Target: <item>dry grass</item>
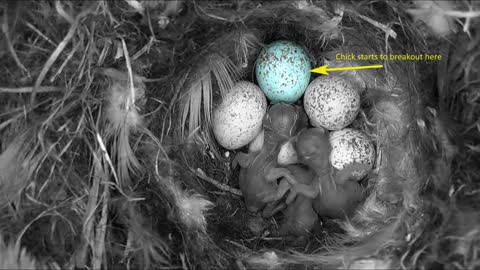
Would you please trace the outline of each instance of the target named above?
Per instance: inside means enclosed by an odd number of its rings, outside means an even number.
[[[475,1],[435,3],[429,1],[412,5],[399,1],[348,1],[329,3],[321,1],[278,2],[244,1],[211,2],[197,1],[46,1],[24,2],[7,1],[1,4],[0,75],[0,228],[4,237],[0,242],[0,262],[0,268],[35,268],[36,263],[61,268],[184,268],[258,267],[308,264],[315,266],[430,268],[440,265],[450,268],[473,269],[479,265],[479,231],[469,220],[479,220],[480,119],[479,6]],[[256,56],[264,43],[280,38],[300,40],[308,49],[315,64],[356,65],[366,63],[334,61],[335,52],[371,53],[408,52],[441,52],[446,60],[436,64],[384,62],[386,70],[337,74],[353,80],[357,86],[364,88],[362,112],[353,125],[369,133],[376,142],[378,151],[377,170],[372,173],[368,187],[370,195],[355,217],[344,223],[327,223],[307,243],[276,237],[277,220],[259,221],[248,214],[239,198],[216,187],[236,186],[237,173],[229,167],[234,152],[225,153],[214,141],[209,128],[211,111],[239,78],[252,81]],[[201,179],[215,180],[219,185],[215,187]],[[28,255],[19,247],[25,247],[33,256]]]

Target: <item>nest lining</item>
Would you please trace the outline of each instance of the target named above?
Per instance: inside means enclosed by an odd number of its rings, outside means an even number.
[[[421,160],[421,152],[417,151],[411,133],[415,133],[414,127],[409,128],[418,105],[419,97],[415,90],[418,80],[411,70],[415,68],[412,63],[394,63],[386,62],[386,71],[357,72],[353,75],[345,72],[336,76],[344,76],[358,86],[362,86],[362,112],[351,126],[371,134],[377,143],[378,158],[376,171],[368,178],[370,195],[353,219],[342,224],[345,235],[329,243],[325,242],[320,245],[327,245],[327,249],[337,247],[336,251],[331,251],[323,255],[301,258],[312,262],[330,264],[342,263],[348,256],[349,251],[351,257],[368,255],[371,249],[351,248],[347,247],[348,242],[364,245],[374,245],[368,241],[362,244],[361,239],[375,235],[380,239],[370,240],[378,243],[391,237],[398,237],[399,220],[406,220],[408,209],[421,209],[418,194],[421,184],[414,159]],[[322,41],[310,37],[320,37],[326,34],[320,29],[308,29],[309,24],[285,20],[281,22],[273,20],[268,22],[254,20],[255,28],[267,29],[264,36],[257,36],[256,40],[265,43],[280,39],[294,40],[305,46],[313,56],[312,62],[317,66],[327,62],[346,66],[365,64],[361,62],[337,62],[327,58],[338,52],[346,53],[351,52],[358,53],[383,52],[385,41],[377,37],[379,30],[364,24],[358,25],[356,21],[350,26],[345,22],[346,26]],[[412,51],[413,47],[400,46],[400,42],[388,42],[391,51]],[[240,79],[253,81],[251,69]],[[360,34],[348,27],[357,28],[361,27],[366,30]],[[233,47],[234,43],[218,44],[213,46]],[[386,227],[389,228],[388,233],[376,233]],[[251,58],[248,65],[251,68],[255,65]],[[321,25],[324,21],[317,18],[317,25]],[[232,182],[234,186],[236,181],[234,176]],[[285,8],[285,13],[291,10]],[[292,12],[299,12],[296,8]],[[371,31],[371,35],[364,36]],[[261,44],[256,50],[261,49]]]

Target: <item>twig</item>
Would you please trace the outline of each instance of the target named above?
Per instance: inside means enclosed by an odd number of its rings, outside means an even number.
[[[69,54],[65,60],[55,74],[52,76],[51,77],[49,81],[51,82],[49,83],[53,83],[55,80],[61,73],[68,63],[72,58],[76,52],[80,47],[81,43],[79,43],[81,42],[77,43],[73,49]]]
[[[16,88],[0,87],[0,93],[16,93],[14,94],[23,93],[29,93],[33,91],[33,87],[24,87]],[[57,92],[59,92],[63,90],[64,88],[53,86],[41,86],[37,89],[37,93]]]
[[[464,145],[470,149],[468,151],[480,153],[480,145],[476,145],[466,144]]]
[[[110,168],[112,175],[116,183],[112,183],[117,189],[129,202],[134,201],[139,201],[144,199],[142,198],[134,198],[130,197],[126,194],[123,191],[121,183],[110,156],[105,145],[104,141],[98,132],[96,132],[95,135],[101,151],[102,152],[105,159],[109,168]]]
[[[224,239],[224,241],[233,245],[240,248],[246,250],[246,251],[250,251],[252,250],[247,247],[234,241],[228,239]]]
[[[241,190],[236,189],[229,186],[225,184],[221,183],[216,180],[212,178],[211,178],[204,173],[202,169],[198,168],[195,172],[192,168],[189,167],[190,170],[194,173],[200,178],[212,184],[218,188],[224,191],[226,191],[238,196],[242,196],[242,194]]]
[[[48,37],[44,34],[38,29],[35,26],[28,22],[25,22],[25,25],[29,28],[35,32],[41,37],[53,46],[56,47],[59,45],[57,44],[56,44]]]
[[[77,29],[80,20],[91,12],[91,7],[83,11],[76,17],[74,22],[71,26],[67,34],[54,51],[50,56],[41,71],[34,85],[30,101],[32,107],[35,102],[36,94],[37,90],[44,79],[49,70],[60,54],[65,48],[74,35],[74,34]]]
[[[4,19],[1,27],[2,29],[3,34],[5,35],[5,39],[9,50],[13,57],[15,62],[20,69],[26,73],[29,78],[30,74],[28,70],[21,62],[16,53],[11,42],[11,40],[8,31],[8,9],[7,11],[5,7],[4,12]]]
[[[445,11],[446,10],[442,11],[445,15],[447,15],[451,17],[462,18],[472,18],[479,17],[480,15],[480,11],[471,11],[473,10],[467,11],[461,11],[449,10]]]
[[[105,239],[107,224],[107,219],[109,202],[110,194],[110,187],[105,184],[102,196],[102,200],[103,204],[101,218],[97,225],[96,232],[95,244],[96,248],[93,252],[93,261],[92,263],[93,269],[101,269],[102,262],[103,258],[103,253],[105,249]]]
[[[465,195],[470,196],[477,194],[478,194],[480,193],[480,189],[476,189],[478,190],[468,191],[467,192],[466,190]]]
[[[98,206],[98,197],[100,185],[100,181],[104,178],[105,173],[102,168],[101,164],[100,159],[96,153],[92,151],[93,164],[94,168],[93,182],[90,188],[88,195],[88,200],[86,209],[85,214],[83,219],[82,234],[83,236],[81,240],[80,247],[77,248],[75,258],[75,266],[80,268],[84,268],[86,263],[87,257],[87,249],[93,237],[93,230],[95,213]]]
[[[210,14],[206,12],[198,5],[197,5],[195,1],[193,1],[194,7],[197,12],[198,15],[201,15],[198,13],[198,9],[199,10],[205,14],[205,15],[209,17],[217,20],[231,22],[235,22],[229,19],[218,16],[211,14]]]
[[[386,33],[387,37],[390,36],[396,40],[397,34],[390,26],[382,24],[367,17],[360,14],[357,14],[360,18],[366,21],[376,27],[382,30]]]
[[[15,117],[13,117],[1,123],[0,124],[0,131],[2,130],[9,125],[15,121],[16,121],[16,119],[20,116],[22,115],[18,115]]]
[[[130,102],[128,102],[126,107],[126,111],[129,111],[131,105],[135,106],[135,100],[136,96],[135,93],[134,80],[132,68],[131,66],[129,53],[124,39],[122,38],[121,37],[123,52],[123,54],[126,61],[126,66],[127,66],[129,82],[131,98]]]
[[[200,11],[205,15],[210,18],[217,20],[229,22],[241,22],[243,23],[246,19],[257,11],[256,7],[247,12],[241,17],[239,17],[240,15],[234,13],[229,14],[229,18],[221,17],[214,14],[208,13],[194,0],[193,2],[195,11],[198,15],[202,15],[198,12]],[[261,4],[257,4],[257,8],[261,7]]]
[[[49,213],[49,212],[54,210],[59,206],[55,206],[42,212],[29,222],[19,233],[16,240],[15,245],[17,248],[21,247],[21,241],[24,235],[32,225],[34,223],[40,219],[47,216],[54,215]]]
[[[392,37],[394,39],[396,39],[397,35],[397,33],[388,25],[383,24],[369,18],[360,14],[358,14],[354,12],[357,16],[369,23],[385,32],[385,52],[386,52],[390,51],[388,50],[389,46],[388,45],[388,41],[389,37]]]
[[[127,239],[127,241],[124,252],[123,253],[123,257],[122,262],[125,263],[125,259],[127,259],[133,249],[132,247],[133,243],[133,237],[134,237],[132,232],[129,228]],[[128,266],[128,261],[127,264]]]
[[[37,107],[45,104],[49,102],[51,100],[47,99],[46,99],[41,102],[35,105],[35,107],[29,108],[25,108],[25,106],[23,106],[2,114],[0,116],[2,116],[10,114],[17,113],[18,114],[9,117],[9,119],[1,123],[0,124],[0,131],[2,130],[9,125],[13,123],[15,123],[15,121],[21,117],[23,117]]]
[[[151,36],[148,43],[144,46],[136,53],[131,57],[131,61],[135,61],[136,60],[145,53],[150,51],[148,50],[152,49],[151,48],[155,40],[154,36]]]
[[[71,24],[73,24],[75,20],[74,19],[71,15],[67,13],[61,4],[61,1],[57,0],[55,2],[55,8],[58,14],[67,21]]]

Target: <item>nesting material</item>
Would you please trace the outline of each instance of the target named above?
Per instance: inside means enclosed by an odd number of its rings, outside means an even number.
[[[45,265],[42,264],[29,254],[25,248],[22,248],[17,245],[4,242],[3,238],[0,234],[0,269],[32,269],[30,270],[39,269],[47,269]]]
[[[11,203],[18,204],[20,200],[22,192],[31,182],[30,182],[35,176],[35,172],[45,157],[45,153],[42,149],[41,145],[35,143],[34,134],[30,130],[19,131],[19,136],[9,143],[4,151],[0,155],[0,202],[3,206]]]
[[[392,265],[390,259],[369,260],[360,258],[383,251],[388,258],[388,250],[402,247],[405,243],[406,236],[413,233],[403,228],[402,221],[411,223],[410,229],[425,226],[425,220],[411,217],[422,216],[425,209],[420,198],[421,187],[426,184],[425,174],[430,165],[425,158],[431,146],[425,136],[435,136],[431,130],[417,129],[417,123],[423,121],[421,107],[425,97],[419,92],[420,83],[417,71],[422,63],[395,61],[379,61],[385,65],[384,70],[345,71],[330,75],[349,82],[358,96],[352,119],[345,119],[345,124],[338,126],[326,126],[330,129],[341,129],[353,122],[352,127],[360,130],[373,139],[377,155],[371,155],[367,163],[373,170],[366,180],[368,184],[368,194],[367,198],[352,219],[341,223],[345,236],[327,244],[329,252],[285,257],[281,264],[309,263],[326,266],[383,267]],[[363,54],[367,55],[383,53],[420,51],[424,46],[424,36],[409,26],[402,28],[408,31],[400,33],[398,29],[381,22],[381,15],[370,13],[359,5],[336,5],[334,10],[322,5],[317,6],[304,3],[304,5],[281,6],[277,5],[265,6],[257,12],[249,13],[250,25],[255,21],[257,28],[267,24],[271,32],[263,42],[268,43],[275,40],[289,38],[305,46],[311,53],[311,61],[317,65],[326,64],[337,67],[362,65],[380,62],[372,60],[366,61],[351,60],[338,61],[337,54]],[[292,27],[271,27],[268,23],[268,16],[259,18],[270,12],[292,14],[285,19]],[[315,26],[293,19],[293,14],[308,14],[314,12],[318,15]],[[308,108],[308,98],[306,95],[304,102],[313,125],[325,126],[314,117]],[[316,34],[323,39],[321,44],[305,37]],[[339,16],[330,16],[320,12],[322,8]],[[278,161],[281,161],[285,151],[289,149],[286,144]],[[403,7],[399,5],[392,9],[393,14]],[[349,14],[351,20],[342,17],[344,13]],[[396,13],[401,16],[409,16],[404,13]],[[362,25],[362,33],[356,29]],[[373,145],[369,145],[369,149],[373,150]],[[344,24],[338,25],[339,19]],[[383,8],[390,9],[387,4]],[[346,256],[340,254],[351,254]]]
[[[480,110],[478,91],[480,76],[478,61],[480,3],[473,1],[235,1],[127,1],[2,1],[1,6],[0,60],[3,74],[0,79],[0,229],[5,238],[16,244],[0,242],[0,268],[52,268],[159,269],[289,269],[293,268],[334,269],[398,268],[403,269],[474,269],[479,267],[478,197]],[[247,141],[232,148],[218,143],[213,130],[215,113],[239,81],[258,84],[255,71],[258,56],[267,45],[280,40],[288,40],[302,47],[309,60],[302,73],[312,80],[342,80],[355,90],[352,118],[334,129],[350,128],[367,134],[375,149],[376,159],[369,164],[369,172],[359,181],[348,181],[360,189],[360,203],[347,219],[337,220],[321,216],[298,228],[292,218],[303,211],[280,211],[267,219],[252,215],[247,209],[239,187],[239,170],[231,164],[239,152],[257,152],[269,143],[267,131],[254,130]],[[276,160],[281,167],[304,157],[295,154],[296,139],[287,134],[269,151],[282,153]],[[327,77],[305,72],[309,64],[313,68],[322,66],[339,67],[384,64],[382,69],[334,71]],[[400,61],[404,54],[442,56],[442,60]],[[337,191],[329,194],[340,201],[342,188],[328,182],[323,188]],[[290,101],[300,107],[309,102],[300,96]],[[309,234],[298,237],[288,231],[302,231],[309,226]],[[313,189],[297,185],[305,196]]]
[[[140,113],[139,105],[145,102],[138,102],[144,99],[145,86],[140,80],[135,87],[134,83],[128,84],[127,80],[118,80],[112,82],[106,94],[105,118],[104,120],[107,126],[107,140],[112,140],[114,145],[112,151],[113,156],[118,165],[118,178],[122,179],[121,186],[127,186],[131,184],[131,177],[141,169],[140,161],[137,159],[131,146],[130,136],[137,130],[141,129],[144,125]]]

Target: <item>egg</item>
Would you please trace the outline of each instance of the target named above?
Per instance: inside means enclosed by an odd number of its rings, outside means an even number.
[[[332,149],[330,156],[330,161],[333,167],[338,170],[341,170],[350,165],[357,163],[367,166],[358,166],[362,171],[352,171],[352,179],[359,180],[368,174],[373,167],[376,155],[373,143],[371,141],[366,134],[360,131],[349,128],[346,128],[341,130],[331,132],[329,138]]]
[[[249,148],[248,146],[249,152],[257,152],[261,150],[263,148],[265,136],[264,131],[264,129],[262,128],[259,134],[249,143]]]
[[[277,158],[277,164],[281,166],[285,166],[297,163],[298,161],[298,156],[294,146],[293,142],[290,140],[281,145]]]
[[[213,127],[213,133],[218,143],[223,147],[230,150],[238,149],[248,144],[255,139],[262,129],[262,123],[267,107],[267,101],[265,96],[257,85],[247,81],[241,81],[236,83],[230,91],[225,96],[219,106],[214,110],[212,123]]]
[[[281,102],[290,103],[294,103],[303,95],[310,80],[310,75],[311,66],[309,56],[307,52],[302,46],[291,41],[279,40],[267,45],[260,53],[257,59],[255,73],[258,84],[269,100],[273,103]]]
[[[310,83],[306,90],[304,98],[304,107],[307,114],[310,119],[312,125],[316,127],[323,127],[330,130],[339,130],[348,126],[356,117],[360,108],[360,96],[357,90],[347,81],[344,78],[332,76],[320,76]]]

